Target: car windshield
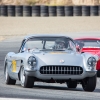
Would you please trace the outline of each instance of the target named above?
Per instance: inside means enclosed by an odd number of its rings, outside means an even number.
[[[48,51],[52,51],[50,50],[56,51],[60,51],[71,50],[76,51],[76,48],[74,43],[71,39],[64,37],[33,37],[35,38],[30,38],[24,45],[22,48],[22,52],[23,51],[29,50],[34,49],[32,50],[36,49],[46,51],[44,50]]]
[[[79,46],[81,43],[84,48],[86,47],[90,48],[88,47],[92,48],[90,47],[95,48],[100,48],[100,40],[95,40],[89,39],[91,40],[87,39],[82,39],[80,40],[76,40],[78,44],[79,42]]]

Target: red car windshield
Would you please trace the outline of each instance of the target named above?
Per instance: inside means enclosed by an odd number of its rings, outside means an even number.
[[[80,39],[75,41],[80,45],[81,45],[85,48],[89,47],[88,48],[90,47],[91,48],[100,48],[100,40],[95,40],[89,39],[91,40],[87,39]]]

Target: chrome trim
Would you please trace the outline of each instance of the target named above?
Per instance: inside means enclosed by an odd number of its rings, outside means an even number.
[[[53,66],[41,66],[40,69],[40,73],[43,74],[62,74],[75,75],[81,75],[83,72],[83,68],[79,66],[55,66],[51,65]]]

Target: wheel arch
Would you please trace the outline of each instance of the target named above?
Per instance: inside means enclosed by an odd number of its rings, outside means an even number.
[[[20,68],[18,73],[18,77],[20,81],[20,71],[22,66],[23,68],[23,64],[20,66]],[[21,63],[23,63],[24,63],[22,59],[21,58]]]
[[[4,74],[5,72],[7,61],[7,59],[5,57],[4,64]]]

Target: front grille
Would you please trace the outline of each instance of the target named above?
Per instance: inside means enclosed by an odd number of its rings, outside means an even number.
[[[62,74],[75,75],[79,75],[83,73],[83,69],[79,66],[42,66],[40,69],[40,73],[43,74]]]

